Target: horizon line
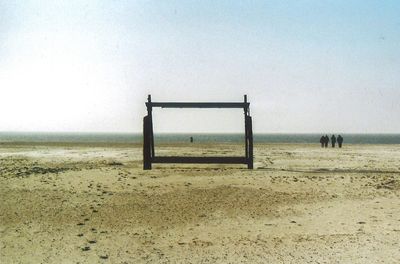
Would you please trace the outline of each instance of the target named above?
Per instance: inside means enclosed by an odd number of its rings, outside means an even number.
[[[51,134],[142,134],[142,131],[0,131],[0,133],[23,133],[42,134],[46,133]],[[400,134],[400,132],[328,132],[330,133],[324,132],[255,132],[252,134],[279,134],[283,135],[300,134],[355,134],[366,134],[364,135],[381,134],[396,135]],[[154,135],[167,134],[244,134],[244,132],[158,132]]]

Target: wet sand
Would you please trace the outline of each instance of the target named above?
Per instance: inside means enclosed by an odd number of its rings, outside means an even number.
[[[142,171],[141,145],[71,144],[25,144],[0,144],[0,263],[400,263],[400,145],[346,145],[341,149],[322,149],[318,145],[302,144],[256,144],[255,149],[255,170],[248,170],[242,165],[154,165],[151,171]],[[196,144],[164,145],[157,152],[164,155],[182,154],[187,155],[243,155],[243,146],[232,144],[204,145]]]

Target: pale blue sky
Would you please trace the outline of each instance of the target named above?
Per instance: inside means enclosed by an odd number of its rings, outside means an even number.
[[[145,111],[144,102],[148,93],[152,94],[154,100],[187,101],[240,101],[246,92],[250,98],[255,132],[393,132],[400,132],[400,1],[182,1],[0,1],[0,131],[107,131],[140,132]],[[155,114],[156,132],[211,131],[241,131],[243,124],[241,111],[175,110],[157,110]]]

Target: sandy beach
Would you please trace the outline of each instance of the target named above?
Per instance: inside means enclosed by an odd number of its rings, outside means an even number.
[[[142,145],[72,144],[20,144],[2,143],[0,149],[0,263],[400,263],[400,145],[346,145],[341,149],[321,149],[318,144],[255,144],[255,170],[247,170],[244,165],[154,165],[151,171],[142,171]],[[163,145],[157,152],[166,155],[180,154],[189,155],[243,155],[243,146],[232,144],[200,144]]]

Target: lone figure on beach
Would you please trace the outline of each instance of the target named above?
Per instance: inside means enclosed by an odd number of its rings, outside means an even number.
[[[190,137],[190,143],[193,143],[194,139],[193,141],[193,137]]]
[[[336,139],[335,135],[332,135],[331,140],[332,148],[335,148],[336,140]]]
[[[320,139],[321,147],[322,149],[324,147],[325,137],[323,136],[322,135]]]
[[[339,148],[343,147],[342,146],[343,141],[343,137],[340,135],[339,134],[337,140]]]
[[[329,138],[326,134],[325,137],[324,144],[325,148],[327,148],[329,143]]]

